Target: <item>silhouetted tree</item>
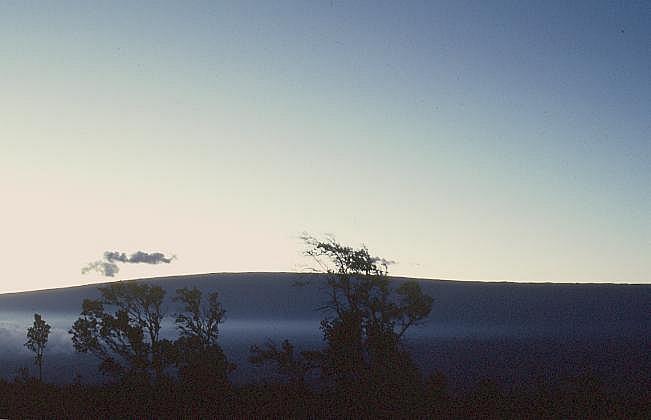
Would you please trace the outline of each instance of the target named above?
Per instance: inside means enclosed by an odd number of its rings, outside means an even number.
[[[38,367],[39,371],[39,381],[42,381],[42,368],[44,353],[48,340],[51,327],[42,317],[39,313],[35,313],[33,326],[28,328],[27,333],[27,339],[25,346],[31,351],[35,353],[35,363]]]
[[[388,272],[389,261],[371,255],[365,247],[357,249],[339,244],[333,239],[320,241],[312,237],[303,237],[308,247],[306,254],[313,257],[328,274],[329,299],[324,306],[326,317],[322,322],[322,330],[328,346],[325,355],[325,371],[338,378],[357,381],[373,372],[382,372],[388,363],[405,356],[399,342],[407,330],[427,317],[431,310],[433,300],[430,296],[423,294],[418,283],[414,281],[404,282],[396,288],[392,288]]]
[[[170,341],[160,339],[161,324],[164,317],[162,307],[165,291],[159,286],[131,282],[116,282],[100,288],[101,298],[96,300],[84,299],[81,315],[75,322],[70,332],[75,350],[84,353],[90,353],[101,359],[100,371],[115,375],[126,375],[149,380],[152,375],[157,381],[162,378],[165,367],[169,362],[166,357],[166,351],[170,346]]]
[[[218,344],[219,330],[219,324],[223,322],[226,313],[218,299],[220,295],[216,292],[209,293],[204,301],[202,297],[202,292],[195,287],[191,289],[186,288],[178,289],[173,300],[182,304],[182,311],[176,314],[176,326],[180,335],[179,339],[175,341],[175,358],[176,364],[179,369],[179,376],[189,393],[188,399],[199,400],[195,406],[206,408],[222,399],[229,387],[228,373],[235,369],[235,365],[229,363],[225,354]]]
[[[323,351],[301,352],[299,358],[290,342],[285,341],[279,350],[273,342],[268,343],[264,349],[254,345],[251,349],[251,361],[257,364],[268,362],[274,363],[279,372],[297,380],[305,376],[306,371],[316,366],[320,368],[322,376],[334,385],[335,397],[341,404],[358,406],[370,403],[377,408],[381,405],[388,411],[414,397],[420,386],[420,376],[408,353],[402,345],[402,338],[408,329],[424,320],[430,313],[433,301],[430,296],[423,294],[418,283],[414,281],[403,282],[396,288],[391,287],[391,280],[388,275],[389,261],[372,256],[365,247],[357,249],[339,244],[333,238],[322,241],[310,236],[303,236],[307,246],[306,255],[313,257],[327,275],[328,297],[322,309],[326,315],[320,324],[326,346]]]
[[[202,292],[195,287],[191,289],[186,288],[176,289],[176,295],[173,300],[183,305],[183,310],[176,314],[176,319],[175,321],[181,337],[192,338],[197,340],[201,346],[207,347],[217,344],[217,340],[219,335],[219,325],[224,319],[226,312],[221,305],[218,292],[209,293],[205,303],[202,303]]]

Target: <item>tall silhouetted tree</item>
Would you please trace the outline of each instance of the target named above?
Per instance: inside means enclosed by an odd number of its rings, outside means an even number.
[[[305,235],[304,240],[307,246],[306,254],[314,258],[327,274],[328,299],[323,307],[326,315],[321,324],[327,348],[322,352],[321,369],[324,376],[333,380],[337,388],[347,395],[355,395],[350,390],[358,391],[365,390],[369,392],[365,397],[378,396],[377,402],[390,405],[406,397],[397,391],[409,389],[418,382],[419,374],[408,353],[403,347],[401,341],[406,331],[426,318],[431,311],[433,300],[430,296],[423,294],[418,283],[414,281],[406,281],[394,288],[388,273],[389,261],[371,255],[365,246],[357,249],[337,243],[334,239],[319,240]]]
[[[81,315],[75,322],[71,330],[73,345],[76,350],[83,353],[90,353],[101,359],[100,370],[105,373],[113,374],[118,376],[127,375],[149,380],[152,375],[157,381],[162,378],[165,367],[169,362],[166,356],[166,349],[170,347],[169,341],[160,339],[161,324],[164,317],[162,309],[165,292],[160,286],[155,286],[131,282],[116,282],[100,288],[101,298],[96,300],[84,299]]]
[[[365,247],[357,249],[340,244],[333,239],[321,240],[305,235],[306,255],[313,257],[327,276],[327,299],[322,308],[326,314],[320,326],[326,345],[325,350],[296,353],[290,343],[285,341],[280,350],[272,341],[264,348],[252,346],[250,360],[257,364],[268,362],[274,363],[280,372],[297,379],[312,367],[318,366],[324,379],[332,383],[340,403],[345,405],[382,404],[387,406],[389,411],[402,403],[409,393],[419,388],[419,373],[401,342],[407,330],[425,319],[431,311],[433,300],[430,296],[423,294],[418,283],[414,281],[406,281],[394,288],[388,273],[389,261],[371,255]]]
[[[28,328],[27,333],[27,339],[25,346],[30,350],[35,353],[35,363],[38,367],[39,371],[39,380],[42,381],[42,368],[44,353],[48,340],[51,327],[42,317],[40,314],[35,313],[33,326]]]
[[[205,409],[213,405],[217,405],[230,387],[228,373],[235,369],[235,365],[229,363],[225,354],[218,343],[219,331],[219,324],[223,322],[226,313],[218,299],[220,295],[216,292],[209,293],[203,300],[201,291],[195,287],[191,289],[185,288],[177,289],[174,301],[182,304],[182,310],[176,314],[176,324],[180,337],[175,342],[175,358],[176,364],[179,369],[179,376],[189,394],[187,398],[196,401],[194,405]],[[191,415],[204,415],[209,412],[192,412]]]

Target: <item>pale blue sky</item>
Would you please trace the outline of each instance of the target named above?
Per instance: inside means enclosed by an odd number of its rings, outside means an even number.
[[[119,278],[219,271],[288,271],[302,268],[300,232],[333,233],[343,242],[367,244],[371,251],[397,261],[391,273],[418,277],[518,281],[647,282],[651,280],[651,12],[648,2],[488,2],[470,1],[346,2],[334,0],[282,2],[48,2],[0,1],[0,187],[2,206],[0,246],[5,272],[0,291],[62,286],[101,280],[80,274],[80,268],[106,250],[175,252],[180,258],[171,265],[124,268]]]

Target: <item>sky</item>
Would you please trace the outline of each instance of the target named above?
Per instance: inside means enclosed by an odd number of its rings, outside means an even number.
[[[301,271],[311,264],[302,254],[301,233],[332,234],[343,243],[368,246],[372,253],[396,261],[389,273],[413,277],[495,281],[651,283],[651,6],[646,1],[371,1],[209,1],[157,2],[123,1],[4,1],[0,2],[0,292],[48,288],[105,281],[99,274],[82,274],[80,269],[106,252],[160,252],[178,257],[169,264],[126,264],[114,279],[226,271]]]

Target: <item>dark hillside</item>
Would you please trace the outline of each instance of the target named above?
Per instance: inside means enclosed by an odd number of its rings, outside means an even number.
[[[463,388],[477,378],[487,376],[495,377],[506,385],[520,383],[531,375],[561,376],[571,371],[588,370],[597,372],[617,382],[642,380],[651,367],[648,355],[651,305],[651,285],[581,284],[530,284],[420,280],[423,291],[435,298],[432,312],[424,325],[410,331],[407,342],[418,365],[426,372],[438,369],[450,375],[450,386]],[[325,298],[323,275],[287,273],[237,273],[179,276],[142,280],[163,286],[170,297],[177,288],[194,285],[205,291],[218,290],[227,315],[221,330],[224,349],[239,366],[233,376],[236,381],[255,379],[260,373],[247,363],[248,347],[269,338],[290,338],[305,347],[321,345],[321,333],[318,328],[322,314],[317,310]],[[32,366],[21,340],[34,312],[42,313],[53,324],[53,337],[45,365],[46,377],[58,382],[70,382],[73,378],[72,364],[89,380],[96,376],[93,359],[74,359],[67,331],[79,312],[83,298],[97,298],[97,285],[0,295],[0,346],[3,362],[0,372],[4,377],[12,376],[18,366]],[[167,313],[173,313],[176,307],[168,300]],[[166,334],[175,334],[169,327]]]

